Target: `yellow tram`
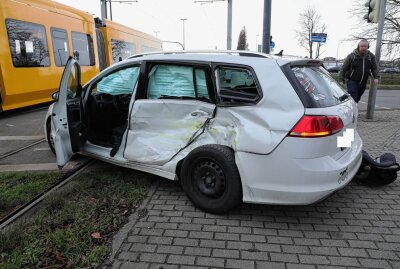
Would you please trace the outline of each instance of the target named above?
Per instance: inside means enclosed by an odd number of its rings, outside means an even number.
[[[84,83],[104,68],[133,54],[150,51],[162,50],[162,42],[155,37],[108,20],[102,20],[95,18],[90,14],[68,6],[49,0],[0,0],[0,112],[51,101],[51,94],[58,89],[61,76],[69,55],[74,56],[78,61],[82,70],[82,82]]]

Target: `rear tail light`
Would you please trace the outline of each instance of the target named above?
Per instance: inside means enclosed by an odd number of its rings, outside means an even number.
[[[336,116],[320,116],[304,115],[301,119],[290,132],[288,136],[295,137],[319,137],[328,136],[336,133],[340,131],[344,126],[344,125],[340,117]]]

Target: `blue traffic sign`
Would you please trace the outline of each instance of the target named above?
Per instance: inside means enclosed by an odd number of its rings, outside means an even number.
[[[272,50],[275,46],[275,44],[272,40],[270,43],[270,47]]]
[[[311,41],[314,42],[325,43],[327,38],[327,34],[325,33],[312,33],[311,37]]]

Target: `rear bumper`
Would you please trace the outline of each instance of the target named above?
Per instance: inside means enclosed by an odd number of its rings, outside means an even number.
[[[270,155],[259,155],[241,152],[236,152],[236,160],[242,181],[244,202],[274,204],[292,204],[301,205],[315,203],[325,198],[340,189],[344,187],[352,180],[359,168],[362,160],[362,141],[357,132],[356,137],[351,148],[347,149],[343,155],[335,157],[327,156],[307,158],[292,157],[294,153],[287,150],[289,148],[281,144],[279,148]]]

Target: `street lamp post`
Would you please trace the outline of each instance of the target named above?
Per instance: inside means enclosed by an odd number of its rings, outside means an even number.
[[[228,16],[227,21],[227,50],[231,50],[232,38],[232,0],[228,0]]]
[[[161,41],[164,43],[165,42],[166,43],[179,44],[182,48],[184,51],[184,47],[183,44],[177,41],[163,41],[165,40]]]
[[[339,48],[340,44],[344,41],[339,41],[337,47],[336,62],[336,66],[338,66],[338,56]]]
[[[180,19],[182,20],[183,26],[183,50],[185,50],[185,21],[188,19],[185,18]]]

